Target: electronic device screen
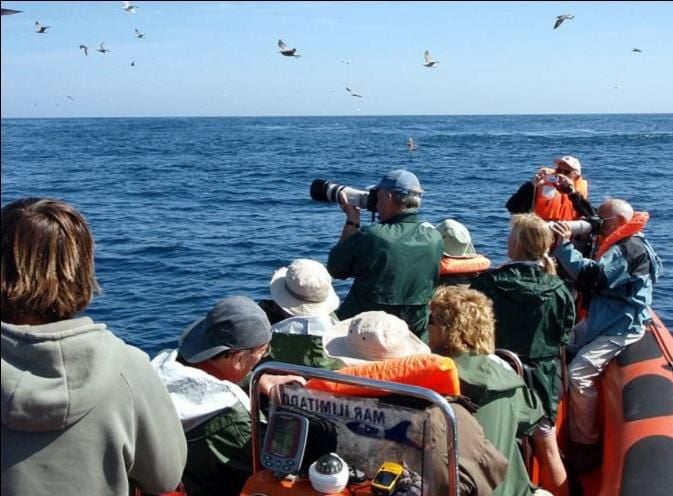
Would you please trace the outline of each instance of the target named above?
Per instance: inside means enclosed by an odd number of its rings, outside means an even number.
[[[265,437],[262,453],[262,463],[264,467],[278,473],[291,473],[299,470],[302,463],[308,435],[309,420],[303,416],[288,412],[275,412],[271,417]]]
[[[380,471],[376,476],[374,482],[382,486],[389,486],[396,478],[398,474],[395,474],[391,472],[384,471]]]

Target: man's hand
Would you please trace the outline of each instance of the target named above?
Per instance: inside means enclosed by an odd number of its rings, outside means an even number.
[[[339,192],[339,204],[342,210],[346,215],[348,221],[353,222],[351,223],[360,225],[360,208],[349,204],[347,201],[347,197],[344,191]]]
[[[575,191],[574,184],[572,179],[562,174],[558,174],[558,183],[557,187],[559,191],[566,194],[570,194]]]
[[[557,238],[563,242],[569,241],[572,235],[570,228],[566,222],[554,222],[550,224],[550,228]]]
[[[533,186],[536,187],[542,184],[543,183],[545,178],[548,174],[549,169],[545,167],[541,167],[536,173],[530,181]]]
[[[282,384],[293,383],[297,383],[303,386],[307,383],[303,377],[294,375],[283,375],[263,374],[259,380],[259,391],[266,396],[270,397],[274,387]]]

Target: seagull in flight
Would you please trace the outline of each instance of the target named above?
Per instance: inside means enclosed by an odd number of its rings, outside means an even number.
[[[426,50],[424,54],[424,61],[423,65],[426,67],[431,68],[435,68],[439,62],[439,61],[432,60],[430,54],[428,50]]]
[[[296,48],[294,48],[290,49],[283,41],[279,39],[278,42],[278,47],[280,48],[280,52],[282,55],[290,57],[291,56],[298,58],[302,56],[296,53]]]
[[[88,47],[85,45],[81,44],[80,43],[79,48],[82,49],[86,57],[87,55],[88,57]]]
[[[69,95],[68,94],[66,98],[70,100],[70,101],[74,101],[73,97]]]
[[[1,8],[1,15],[3,16],[7,15],[11,15],[23,12],[24,11],[18,10]]]
[[[129,1],[122,1],[123,7],[122,5],[122,9],[130,13],[135,13],[137,7],[133,5],[131,5]]]
[[[35,23],[35,32],[40,34],[44,34],[46,31],[46,30],[50,28],[50,26],[42,26],[37,20]]]
[[[641,53],[642,53],[642,50],[638,48],[634,48],[633,47],[632,52]]]
[[[346,91],[352,96],[355,97],[362,98],[362,95],[359,94],[353,91],[348,87],[346,87]]]
[[[556,29],[561,26],[561,25],[564,21],[574,19],[574,15],[567,14],[563,14],[556,17],[556,20],[553,29]]]
[[[105,42],[101,42],[99,48],[98,48],[95,50],[101,53],[105,54],[105,53],[110,51],[109,49],[105,48],[104,43]]]
[[[140,32],[136,27],[135,29],[135,36],[140,39],[144,38],[145,36],[145,34]]]
[[[132,61],[130,64],[131,67],[135,67],[135,61]]]

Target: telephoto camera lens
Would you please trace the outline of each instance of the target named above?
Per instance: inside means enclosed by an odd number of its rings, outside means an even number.
[[[334,183],[321,179],[315,179],[310,186],[310,195],[313,200],[323,202],[339,203],[339,196],[342,191],[345,193],[347,202],[349,204],[372,212],[376,212],[376,190],[365,191]]]

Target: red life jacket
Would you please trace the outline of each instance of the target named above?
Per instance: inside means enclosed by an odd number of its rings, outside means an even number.
[[[534,212],[545,221],[562,221],[576,220],[581,217],[574,208],[570,199],[567,194],[562,193],[557,189],[555,184],[544,183],[535,188],[534,208]],[[574,180],[574,187],[577,192],[585,198],[587,198],[588,192],[588,185],[587,181],[580,177]],[[549,174],[553,174],[553,170],[549,169]]]

